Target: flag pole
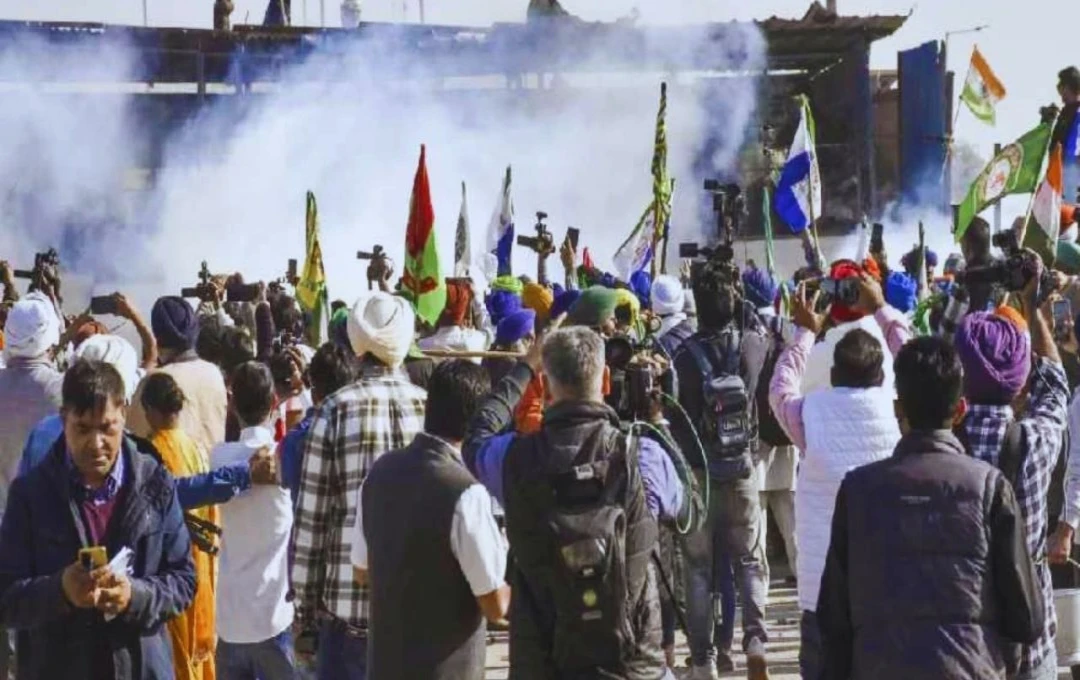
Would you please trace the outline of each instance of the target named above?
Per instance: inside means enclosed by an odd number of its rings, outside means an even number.
[[[1045,179],[1046,173],[1049,167],[1049,154],[1053,144],[1053,135],[1051,134],[1049,138],[1044,152],[1039,174],[1039,178],[1031,195],[1029,202],[1021,228],[1020,234],[1018,234],[1018,241],[1022,246],[1026,237],[1027,228],[1032,214],[1035,200],[1042,183]],[[1052,130],[1056,127],[1060,112],[1059,112],[1050,128]]]
[[[670,235],[670,207],[665,221],[662,239],[662,253],[660,263],[660,274],[666,274],[666,267],[668,247]],[[675,179],[671,177],[670,182],[671,197],[674,197]]]
[[[957,123],[960,113],[963,108],[962,103],[962,99],[958,96],[951,126],[946,137],[946,152],[939,178],[943,180],[950,164]],[[963,87],[970,76],[972,59],[969,58],[968,68],[965,75],[961,90],[961,98],[963,93]],[[973,47],[973,55],[977,45]],[[951,202],[951,189],[949,192]]]

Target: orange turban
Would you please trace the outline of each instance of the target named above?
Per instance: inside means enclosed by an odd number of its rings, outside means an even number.
[[[554,301],[554,297],[552,291],[545,286],[534,283],[529,283],[524,285],[522,292],[522,304],[525,308],[535,310],[537,317],[537,327],[542,326],[546,324],[549,319],[552,306]]]

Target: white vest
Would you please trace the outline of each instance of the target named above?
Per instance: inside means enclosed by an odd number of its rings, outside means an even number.
[[[889,389],[891,395],[895,395],[892,359],[886,339],[880,325],[872,314],[861,318],[857,321],[842,323],[827,331],[823,339],[815,344],[809,354],[801,386],[802,395],[807,395],[818,390],[831,388],[831,372],[834,362],[835,347],[847,333],[857,328],[867,332],[879,341],[885,357],[883,368],[885,378],[883,385]]]
[[[802,610],[816,611],[820,585],[830,541],[831,528],[836,496],[843,478],[850,470],[891,456],[901,436],[894,412],[892,391],[884,388],[861,389],[833,388],[813,392],[805,398],[802,411],[807,446],[799,468],[795,504],[797,544],[799,548],[797,567],[799,603]]]

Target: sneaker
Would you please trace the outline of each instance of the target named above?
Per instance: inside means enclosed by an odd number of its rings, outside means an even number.
[[[686,676],[687,680],[720,680],[715,664],[709,663],[701,666],[692,666],[689,675]]]
[[[718,651],[716,659],[716,668],[719,673],[733,672],[736,668],[735,663],[729,652],[723,651]]]

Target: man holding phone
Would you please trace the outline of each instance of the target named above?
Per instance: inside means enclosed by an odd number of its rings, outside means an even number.
[[[190,540],[172,479],[156,459],[139,451],[134,441],[124,435],[126,413],[124,380],[111,364],[80,359],[64,376],[62,395],[63,434],[44,461],[12,484],[0,530],[0,626],[24,632],[26,643],[20,647],[17,676],[22,680],[172,677],[173,668],[171,650],[164,622],[190,605],[196,587]],[[132,551],[131,573],[101,565],[126,548]]]

